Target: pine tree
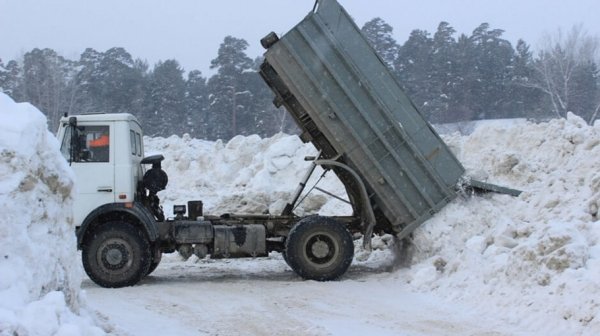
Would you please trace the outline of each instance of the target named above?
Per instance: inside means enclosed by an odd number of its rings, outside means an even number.
[[[188,78],[186,82],[185,105],[187,120],[188,125],[191,127],[190,132],[191,135],[198,138],[207,138],[207,133],[208,127],[207,120],[208,98],[206,80],[198,70],[194,70],[188,73]]]
[[[430,100],[432,96],[430,79],[431,73],[432,45],[433,43],[427,32],[423,30],[413,30],[410,35],[408,40],[401,46],[394,66],[397,77],[410,98],[412,99],[423,115],[427,117],[431,114],[429,108],[430,104]]]
[[[541,90],[535,88],[533,82],[535,74],[533,66],[534,62],[532,53],[528,44],[524,41],[520,39],[517,43],[513,60],[513,67],[510,75],[511,79],[509,88],[511,100],[511,111],[506,117],[532,117],[540,115],[541,94]]]
[[[129,53],[124,48],[111,48],[104,53],[100,62],[98,72],[98,78],[100,85],[100,94],[104,107],[103,112],[114,113],[131,112],[133,99],[140,94],[140,87],[142,76],[135,68],[135,62]]]
[[[258,73],[260,65],[263,61],[262,56],[254,60],[253,71],[246,71],[243,75],[243,85],[249,92],[248,98],[251,100],[247,102],[247,107],[246,122],[243,129],[239,134],[257,134],[263,137],[270,136],[279,132],[294,132],[296,129],[293,119],[289,116],[287,111],[283,108],[277,108],[272,104],[273,96],[273,91],[267,86]]]
[[[245,40],[227,36],[219,48],[217,57],[211,61],[210,69],[217,69],[217,74],[211,77],[208,83],[209,97],[209,113],[208,118],[211,129],[209,133],[210,138],[215,139],[229,139],[239,133],[240,125],[246,122],[244,119],[248,111],[248,104],[251,100],[251,92],[244,87],[244,73],[252,69],[252,60],[245,54],[248,44]]]
[[[456,31],[446,22],[441,22],[438,27],[432,41],[431,70],[429,77],[430,93],[431,91],[430,103],[428,107],[429,116],[429,120],[433,122],[444,122],[450,120],[448,113],[450,98],[454,88],[457,84],[456,63],[455,65],[456,55],[456,41],[453,36]]]
[[[79,62],[81,69],[76,76],[81,98],[79,103],[81,112],[128,113],[132,113],[139,116],[140,108],[140,100],[143,94],[143,69],[124,48],[112,48],[103,53],[88,47],[81,56]]]
[[[466,89],[470,90],[472,101],[470,110],[474,113],[470,118],[479,119],[505,117],[509,100],[508,91],[508,87],[510,80],[510,70],[512,66],[512,59],[514,51],[510,43],[506,40],[501,38],[504,30],[496,29],[490,29],[488,23],[483,23],[475,29],[469,39],[470,44],[469,53],[469,57],[472,63],[471,76],[469,76],[469,81],[465,83]]]
[[[18,101],[23,101],[22,84],[22,70],[18,63],[13,60],[9,61],[6,65],[1,64],[1,59],[0,62],[0,92],[3,92],[10,96],[13,100]]]
[[[475,114],[472,105],[472,101],[477,99],[474,92],[470,90],[470,86],[477,82],[478,75],[477,70],[473,65],[472,50],[473,46],[468,36],[461,34],[457,40],[455,51],[455,59],[454,63],[455,73],[449,95],[449,104],[447,114],[441,122],[453,122],[472,119]]]
[[[134,60],[132,72],[136,78],[133,82],[134,88],[134,95],[131,99],[131,103],[129,108],[129,112],[136,116],[138,119],[142,119],[145,115],[146,107],[148,106],[148,102],[146,100],[147,94],[149,91],[149,67],[147,62],[138,58]]]
[[[80,56],[79,62],[80,71],[77,73],[76,78],[77,85],[80,92],[79,110],[78,113],[86,113],[94,111],[100,111],[100,101],[102,98],[98,71],[99,73],[100,63],[103,57],[101,53],[91,48],[87,48]]]
[[[569,93],[571,97],[569,100],[569,104],[566,109],[590,121],[590,123],[594,121],[590,117],[596,107],[596,103],[598,100],[598,69],[596,63],[590,60],[586,62],[582,62],[575,67]]]
[[[393,36],[393,28],[382,19],[378,17],[365,23],[361,29],[362,32],[376,52],[379,56],[389,68],[393,68],[395,62],[399,51],[399,46]]]
[[[185,114],[185,81],[183,78],[183,71],[176,60],[167,60],[156,65],[149,78],[149,108],[145,117],[147,125],[146,134],[153,136],[169,136],[173,134],[181,135],[184,133],[189,133],[192,128],[187,122]]]

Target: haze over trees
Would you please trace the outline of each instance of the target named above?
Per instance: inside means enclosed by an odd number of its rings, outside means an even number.
[[[176,59],[161,61],[151,67],[145,62],[132,56],[123,48],[112,48],[103,52],[87,48],[77,61],[66,59],[51,49],[34,49],[24,54],[21,60],[0,61],[0,89],[17,101],[28,101],[47,114],[51,131],[56,129],[58,120],[64,114],[103,112],[109,113],[130,112],[141,120],[148,135],[163,136],[189,134],[193,137],[226,140],[238,134],[269,136],[278,132],[295,132],[293,122],[284,110],[275,108],[272,103],[273,95],[257,73],[261,58],[251,59],[246,53],[248,42],[228,35],[223,41],[210,65],[214,73],[208,79],[198,70],[185,71]],[[502,37],[503,31],[482,23],[469,35],[457,33],[448,22],[441,22],[434,34],[416,28],[402,45],[393,38],[393,28],[380,18],[375,18],[362,26],[362,31],[424,116],[434,124],[480,119],[521,117],[539,119],[563,117],[570,111],[592,123],[600,114],[600,94],[597,60],[599,43],[597,37],[589,36],[580,27],[545,38],[547,44],[535,55],[527,43],[521,40],[514,46]]]

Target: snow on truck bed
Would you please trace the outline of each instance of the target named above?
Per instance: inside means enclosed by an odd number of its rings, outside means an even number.
[[[479,334],[487,330],[496,334],[600,335],[600,223],[597,218],[600,201],[600,127],[589,126],[575,116],[538,124],[524,121],[481,123],[467,136],[448,134],[443,137],[473,177],[525,191],[519,198],[502,195],[461,196],[414,232],[413,259],[409,268],[394,268],[391,237],[376,237],[373,253],[362,251],[358,243],[354,264],[341,280],[324,284],[298,279],[275,252],[263,259],[225,260],[180,260],[176,254],[166,255],[156,272],[133,288],[101,289],[83,276],[70,221],[74,177],[58,150],[58,144],[46,130],[46,119],[29,104],[16,104],[0,93],[0,201],[3,213],[0,229],[0,335],[63,335],[100,334],[104,331],[135,335],[164,329],[183,334],[260,334],[268,330],[281,334],[297,335],[366,333],[424,335]],[[264,140],[255,136],[237,137],[228,142],[209,142],[186,137],[146,138],[147,153],[162,152],[166,158],[163,166],[170,178],[168,189],[160,194],[168,214],[172,205],[191,199],[204,199],[206,213],[245,212],[278,213],[291,195],[308,165],[302,157],[316,154],[310,145],[302,144],[296,136],[278,135]],[[350,207],[316,191],[297,209],[297,213],[348,214]],[[324,188],[344,196],[342,186],[330,172],[322,183]]]

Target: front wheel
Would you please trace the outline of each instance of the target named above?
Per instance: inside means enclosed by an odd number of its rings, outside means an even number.
[[[297,274],[306,279],[322,281],[334,280],[344,274],[351,264],[354,253],[354,246],[352,238],[346,227],[331,218],[318,216],[311,216],[303,219],[294,225],[286,241],[285,254],[289,265]]]
[[[148,272],[152,262],[150,245],[144,234],[137,228],[125,222],[113,221],[102,224],[90,234],[83,244],[82,253],[82,258],[84,269],[93,282],[101,286],[115,288],[136,285]]]

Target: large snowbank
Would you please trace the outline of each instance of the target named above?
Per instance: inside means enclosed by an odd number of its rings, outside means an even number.
[[[451,300],[463,300],[477,304],[482,311],[492,312],[501,309],[511,323],[526,325],[542,334],[572,334],[576,330],[585,334],[600,331],[600,282],[600,223],[597,216],[600,203],[600,128],[589,126],[579,117],[569,114],[567,119],[561,119],[539,124],[524,123],[478,127],[469,137],[454,135],[445,139],[455,150],[470,175],[524,190],[519,198],[497,195],[456,200],[415,232],[416,253],[412,268],[399,273],[417,291],[433,291]]]
[[[537,124],[524,121],[483,123],[469,130],[470,135],[451,134],[443,137],[473,177],[525,191],[519,198],[502,195],[469,196],[463,195],[415,231],[413,258],[409,268],[400,269],[390,275],[400,287],[420,292],[432,292],[451,301],[458,301],[474,306],[489,315],[499,315],[508,323],[522,327],[526,331],[542,334],[594,334],[600,330],[600,283],[600,224],[597,219],[600,201],[600,127],[589,126],[580,118],[570,114],[568,118]],[[201,141],[188,138],[146,139],[146,147],[166,155],[164,167],[171,177],[170,184],[163,196],[169,205],[188,199],[204,199],[207,211],[216,214],[229,211],[242,212],[262,212],[268,208],[274,214],[289,199],[308,165],[302,158],[316,153],[312,146],[303,144],[294,136],[279,135],[269,139],[254,137],[236,137],[227,144]],[[316,193],[299,212],[320,212],[326,214],[349,214],[348,205]],[[354,261],[366,265],[380,264],[385,257],[391,265],[393,253],[380,251],[392,243],[388,236],[375,241],[376,251],[367,256],[362,250]],[[325,178],[325,188],[343,196],[343,188],[333,175]]]
[[[247,137],[239,136],[235,137],[225,144],[220,141],[212,142],[195,139],[186,136],[182,138],[175,136],[167,138],[144,138],[147,152],[164,154],[163,168],[169,176],[169,184],[164,192],[159,193],[167,214],[171,214],[173,204],[187,200],[200,199],[204,202],[205,213],[220,215],[224,213],[264,213],[279,214],[292,198],[298,184],[303,178],[311,163],[304,160],[305,157],[315,155],[316,151],[312,145],[302,143],[297,136],[279,134],[270,138],[262,139],[256,135]],[[296,213],[303,214],[326,210],[327,214],[351,214],[351,209],[347,204],[318,193],[312,193],[296,208]],[[345,197],[345,193],[342,185],[334,174],[329,171],[319,184],[323,189],[336,191],[338,195]],[[323,172],[318,166],[307,186],[312,186]]]
[[[0,228],[0,335],[59,335],[102,334],[83,305],[80,293],[81,273],[76,248],[72,215],[72,204],[73,174],[60,154],[57,140],[47,130],[46,118],[32,105],[25,103],[17,104],[4,94],[0,93],[0,208],[2,212]]]

